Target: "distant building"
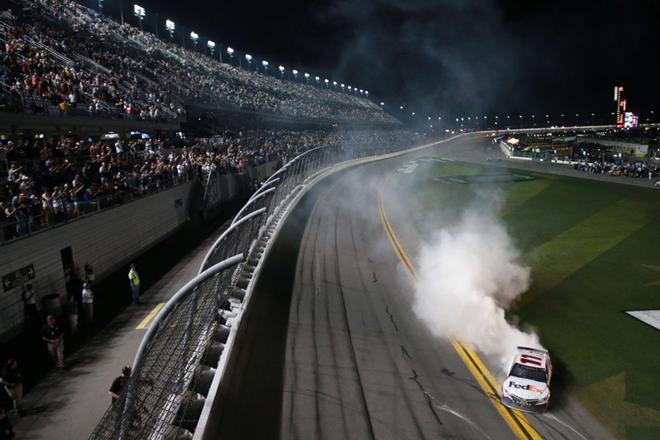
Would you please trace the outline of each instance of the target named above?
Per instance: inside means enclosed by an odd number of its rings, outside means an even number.
[[[624,89],[622,86],[614,86],[614,100],[616,103],[616,119],[615,123],[617,128],[623,128],[624,124],[624,115],[626,111],[627,107],[627,100],[623,97]]]

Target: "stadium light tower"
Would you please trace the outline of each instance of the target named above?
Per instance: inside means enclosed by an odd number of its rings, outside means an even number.
[[[347,87],[350,93],[351,90],[352,92],[352,86],[348,85]]]
[[[293,68],[292,73],[294,77],[294,79],[297,79],[299,71],[298,73],[298,70],[294,69]]]
[[[338,84],[336,81],[332,81],[333,87],[335,87],[336,88]]]
[[[367,90],[364,91],[364,92],[367,97],[369,95],[369,91]]]
[[[268,61],[264,60],[262,62],[263,69],[264,67],[264,72],[268,72],[267,71],[269,65]]]
[[[146,16],[146,12],[144,8],[136,4],[134,4],[134,15],[137,19],[138,18],[140,29],[141,31],[142,29],[142,22],[145,16]]]
[[[281,65],[279,65],[278,67],[279,73],[280,71],[281,78],[284,78],[285,67]]]
[[[226,50],[229,55],[231,60],[233,61],[234,52],[235,52],[233,48],[228,46]]]
[[[319,76],[315,76],[315,80],[318,84],[320,80],[320,77]]]
[[[252,55],[248,54],[245,54],[245,58],[248,64],[248,71],[250,68],[252,59]]]
[[[343,84],[340,84],[340,86],[343,92],[345,88],[345,84],[341,83]]]
[[[324,79],[324,84],[325,82],[326,87],[328,87],[330,82],[329,79],[325,78],[327,79]]]
[[[191,31],[190,35],[190,39],[192,40],[194,45],[194,49],[196,50],[197,44],[198,38],[199,40],[199,35],[193,31]]]
[[[166,29],[168,32],[170,36],[170,39],[173,39],[173,37],[175,29],[175,23],[172,21],[168,19],[167,19],[165,23]]]
[[[309,73],[305,72],[304,74],[305,82],[309,82],[308,81],[310,77]]]
[[[209,50],[211,55],[213,55],[214,51],[216,45],[214,41],[208,40],[207,42],[207,46]]]

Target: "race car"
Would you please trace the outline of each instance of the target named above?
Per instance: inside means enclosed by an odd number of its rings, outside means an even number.
[[[546,350],[519,346],[516,353],[507,370],[508,376],[502,385],[501,401],[505,406],[524,411],[535,412],[548,410],[550,395],[550,385],[552,374],[552,367],[549,354]]]

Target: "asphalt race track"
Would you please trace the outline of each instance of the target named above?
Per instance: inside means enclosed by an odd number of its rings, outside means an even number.
[[[312,190],[289,218],[262,273],[248,314],[246,331],[227,372],[230,379],[221,388],[222,403],[209,420],[210,438],[233,439],[262,438],[305,439],[509,439],[513,438],[584,439],[610,438],[600,425],[573,400],[558,393],[548,414],[520,416],[499,406],[499,398],[477,380],[451,342],[433,337],[411,312],[410,273],[393,247],[380,214],[378,192],[385,184],[386,175],[414,156],[408,156],[360,166],[328,179]],[[383,201],[392,228],[402,247],[412,254],[420,241],[387,195]],[[415,154],[441,156],[448,150],[486,149],[487,140],[469,138],[450,142]]]

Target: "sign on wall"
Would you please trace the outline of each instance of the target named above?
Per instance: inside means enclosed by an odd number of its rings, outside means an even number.
[[[17,286],[22,284],[30,280],[34,279],[35,273],[33,264],[28,265],[3,276],[2,281],[4,292],[6,292],[12,289]]]

